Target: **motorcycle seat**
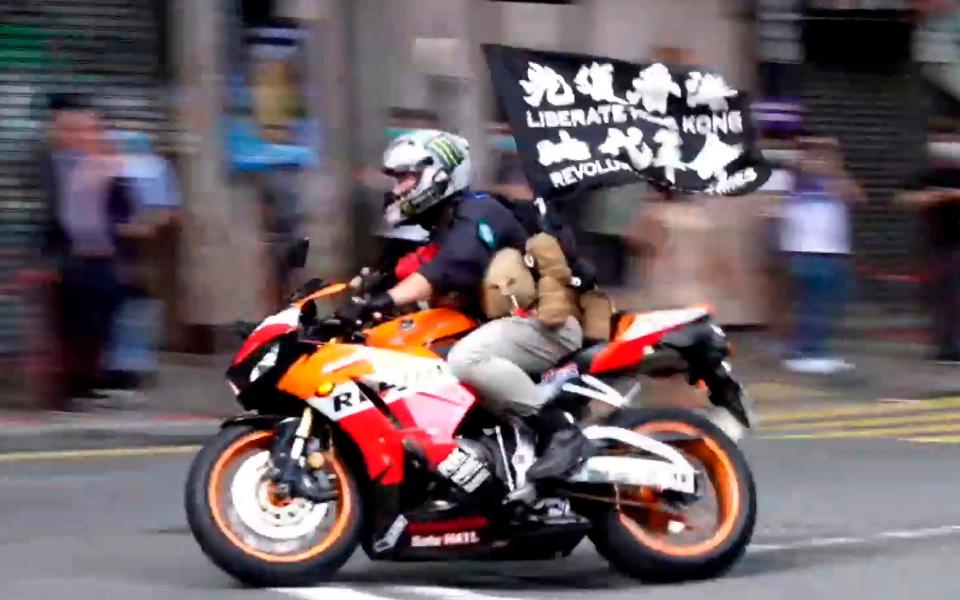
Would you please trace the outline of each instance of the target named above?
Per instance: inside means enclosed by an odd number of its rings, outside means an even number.
[[[572,362],[577,368],[580,373],[589,373],[591,365],[597,355],[609,346],[609,342],[599,342],[576,351],[565,358],[561,364]]]
[[[545,379],[549,379],[551,374],[557,371],[565,370],[571,365],[575,366],[579,373],[588,373],[591,365],[596,355],[605,349],[610,344],[607,342],[600,342],[595,344],[581,348],[565,356],[552,367],[541,373],[533,374],[532,377],[536,383],[540,383]]]

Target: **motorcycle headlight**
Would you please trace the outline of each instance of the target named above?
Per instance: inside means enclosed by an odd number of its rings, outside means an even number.
[[[267,349],[263,356],[252,369],[250,373],[249,383],[252,383],[276,365],[277,359],[279,352],[279,342],[275,342]]]

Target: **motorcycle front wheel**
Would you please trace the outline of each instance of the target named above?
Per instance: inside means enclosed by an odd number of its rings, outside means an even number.
[[[685,498],[647,488],[621,487],[618,491],[619,504],[606,504],[590,512],[594,526],[590,537],[600,554],[622,573],[644,580],[661,582],[706,579],[721,575],[743,555],[752,537],[756,519],[756,493],[752,474],[744,456],[736,444],[708,419],[689,410],[670,408],[627,409],[616,416],[611,424],[662,440],[681,452],[700,473],[700,495],[697,499]]]
[[[188,476],[185,493],[185,509],[191,531],[204,553],[221,569],[247,585],[273,587],[308,585],[329,579],[350,557],[360,542],[363,513],[359,485],[345,463],[334,452],[326,452],[322,467],[312,474],[338,493],[336,499],[325,503],[313,503],[301,498],[285,499],[278,497],[268,474],[271,447],[275,440],[275,432],[246,426],[232,426],[221,430],[195,457]]]

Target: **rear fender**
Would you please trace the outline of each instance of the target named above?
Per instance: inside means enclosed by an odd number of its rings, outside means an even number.
[[[708,318],[704,318],[683,328],[665,335],[660,343],[664,346],[672,349],[679,353],[694,369],[709,369],[713,368],[729,356],[729,344],[724,332]]]

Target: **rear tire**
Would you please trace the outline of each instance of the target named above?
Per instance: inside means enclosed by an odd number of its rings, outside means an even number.
[[[694,454],[708,472],[718,503],[717,526],[708,540],[686,545],[674,543],[669,532],[653,532],[643,524],[650,516],[661,514],[646,508],[628,509],[625,505],[622,510],[612,505],[593,506],[589,513],[594,525],[590,538],[600,554],[616,568],[629,576],[652,582],[666,582],[714,578],[726,572],[744,553],[752,537],[756,520],[756,493],[752,474],[744,456],[736,444],[706,418],[687,410],[672,408],[625,409],[612,420],[611,425],[650,434],[651,430],[698,435],[702,441],[669,443],[689,457]],[[713,482],[714,477],[721,479],[720,483]]]
[[[220,479],[226,479],[232,466],[237,468],[231,483],[236,481],[247,460],[263,460],[263,452],[274,442],[274,432],[246,426],[232,426],[221,430],[195,457],[188,476],[185,493],[185,506],[188,522],[195,538],[208,558],[226,572],[247,585],[269,587],[299,586],[313,584],[330,578],[352,555],[359,543],[363,524],[363,504],[356,478],[339,456],[328,456],[325,468],[332,474],[341,497],[336,502],[335,519],[329,534],[306,547],[287,552],[272,552],[272,547],[281,548],[291,540],[276,541],[245,528],[238,516],[242,511],[232,493],[233,487]],[[323,511],[322,519],[326,519],[330,504],[325,507],[306,509],[304,519],[314,519],[310,511]],[[253,544],[252,539],[275,545],[266,550]],[[293,504],[279,505],[277,511],[281,513]],[[243,451],[254,454],[244,459]],[[268,521],[261,529],[272,526]]]

